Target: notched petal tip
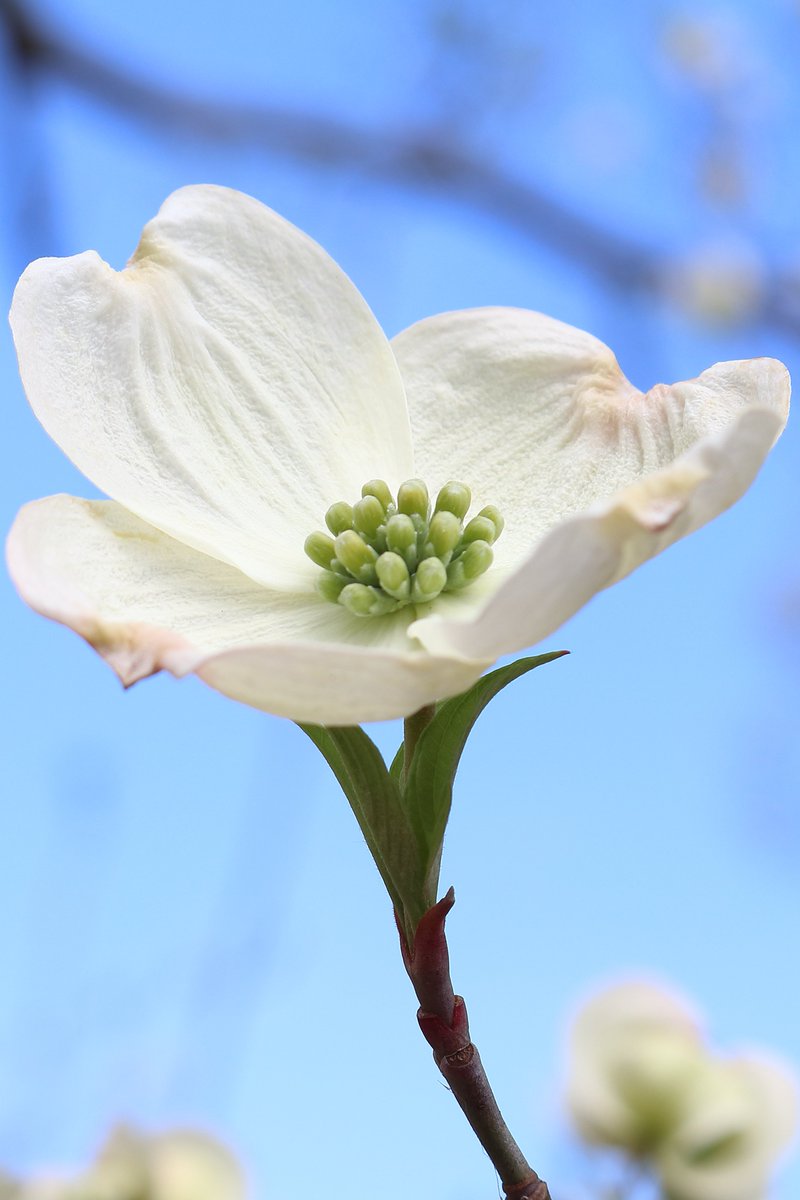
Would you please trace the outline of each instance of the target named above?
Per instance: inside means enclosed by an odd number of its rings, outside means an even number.
[[[99,490],[177,540],[281,591],[302,590],[308,576],[301,538],[336,495],[378,472],[391,478],[411,470],[413,459],[405,393],[390,345],[356,286],[313,240],[251,196],[211,185],[197,185],[175,191],[145,228],[129,265],[117,272],[92,251],[69,258],[39,260],[28,268],[17,286],[11,317],[22,379],[30,404],[46,431]],[[331,439],[319,431],[335,426],[340,436]]]
[[[765,409],[775,414],[777,421],[776,440],[784,428],[789,415],[792,385],[790,373],[784,362],[770,357],[761,357],[752,359],[718,362],[700,374],[696,380],[674,385],[675,389],[684,389],[696,384],[708,389],[722,400],[733,395],[738,397],[739,406]]]
[[[679,525],[681,516],[688,512],[697,491],[713,474],[713,468],[709,461],[700,459],[674,465],[644,478],[631,485],[610,502],[598,504],[586,514],[597,518],[604,526],[609,536],[629,539],[641,534],[657,535],[669,532],[674,540],[684,532]],[[653,554],[658,544],[653,542]]]
[[[640,514],[640,520],[643,526],[654,533],[664,531],[670,527],[686,506],[684,500],[675,498],[654,498]]]
[[[40,301],[43,293],[37,290],[44,284],[48,285],[62,274],[71,273],[75,266],[86,266],[90,269],[99,269],[112,274],[119,274],[95,249],[88,249],[69,256],[43,256],[33,260],[25,267],[15,286],[10,311],[11,316],[28,298],[30,293],[35,290],[35,301]]]
[[[778,385],[763,387],[755,401],[750,394],[725,426],[703,437],[670,464],[640,478],[614,494],[554,526],[513,571],[508,572],[495,593],[468,620],[444,619],[437,614],[416,623],[410,630],[431,653],[501,654],[518,652],[554,632],[597,593],[628,575],[637,567],[730,507],[750,486],[783,427],[788,396],[788,377],[781,365],[769,361],[767,377]],[[713,368],[715,387],[719,390],[719,368]],[[735,378],[741,388],[741,372]],[[725,369],[738,364],[720,364]]]
[[[126,690],[142,680],[165,670],[178,677],[190,672],[194,663],[201,657],[188,641],[167,630],[141,623],[132,623],[118,626],[96,624],[93,630],[76,630],[111,667]]]
[[[168,538],[113,502],[61,496],[34,502],[20,512],[8,540],[9,570],[22,598],[36,611],[78,632],[109,664],[126,687],[162,669],[180,677],[193,672],[212,687],[230,697],[273,714],[320,724],[343,725],[407,716],[424,705],[467,690],[490,664],[451,656],[436,657],[421,652],[406,639],[406,625],[380,627],[363,643],[362,624],[355,619],[357,630],[349,628],[347,614],[306,594],[287,596],[261,588],[241,574]]]
[[[191,671],[199,656],[197,649],[176,632],[138,620],[120,621],[101,618],[92,599],[84,593],[74,577],[59,570],[42,535],[50,538],[52,529],[58,529],[59,514],[81,515],[82,521],[93,522],[94,503],[63,495],[32,502],[24,506],[17,515],[6,541],[6,560],[9,574],[22,600],[38,613],[77,632],[112,668],[125,688],[164,669],[179,676]],[[62,532],[67,541],[74,528],[65,523]]]

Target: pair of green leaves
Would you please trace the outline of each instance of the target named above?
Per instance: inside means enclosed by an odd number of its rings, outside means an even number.
[[[509,683],[537,667],[562,656],[564,651],[523,658],[485,675],[465,693],[439,703],[417,737],[408,764],[405,743],[401,745],[389,768],[375,745],[361,727],[328,727],[301,723],[301,727],[328,761],[350,804],[410,942],[420,918],[435,903],[443,841],[451,806],[453,783],[464,746],[475,721],[489,702]]]

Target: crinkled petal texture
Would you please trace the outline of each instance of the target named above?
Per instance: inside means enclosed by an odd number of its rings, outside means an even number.
[[[423,321],[400,334],[392,343],[405,383],[414,438],[417,474],[430,479],[462,478],[472,486],[478,505],[495,502],[506,516],[506,530],[497,545],[496,566],[484,581],[477,613],[470,593],[455,597],[413,626],[411,631],[432,652],[494,657],[530,645],[549,635],[596,593],[727,508],[746,490],[786,422],[790,388],[786,367],[770,358],[718,364],[691,381],[640,392],[625,379],[611,351],[592,336],[537,313],[511,309],[485,309],[446,314]]]
[[[219,691],[274,714],[325,725],[352,724],[410,713],[438,697],[457,694],[473,684],[489,663],[428,654],[408,640],[407,627],[413,616],[409,609],[379,620],[363,620],[313,594],[292,594],[266,589],[236,569],[174,540],[113,502],[54,496],[23,507],[8,538],[9,569],[23,598],[36,610],[75,629],[106,658],[126,686],[165,667],[179,677],[193,671]]]
[[[571,1116],[582,1136],[591,1143],[617,1146],[639,1153],[651,1145],[676,1122],[681,1114],[687,1082],[698,1068],[703,1052],[696,1015],[682,998],[651,982],[635,980],[610,987],[591,999],[580,1011],[571,1030],[566,1100]]]
[[[694,1078],[687,1100],[684,1118],[664,1144],[656,1158],[656,1167],[668,1200],[759,1200],[767,1195],[776,1160],[796,1131],[798,1115],[798,1082],[781,1061],[762,1055],[750,1055],[730,1060],[709,1060]]]
[[[32,408],[50,435],[97,487],[160,530],[274,588],[308,587],[314,571],[303,553],[303,541],[336,499],[359,497],[362,482],[380,475],[395,484],[413,473],[410,433],[402,382],[388,342],[355,286],[315,242],[256,200],[225,188],[198,185],[175,192],[144,230],[138,249],[124,271],[116,272],[91,251],[68,259],[41,259],[27,268],[16,289],[11,316],[23,383]]]

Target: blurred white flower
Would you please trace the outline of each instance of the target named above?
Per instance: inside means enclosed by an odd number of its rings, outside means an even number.
[[[86,1172],[73,1176],[56,1176],[9,1182],[7,1192],[0,1190],[1,1200],[245,1200],[246,1190],[240,1169],[228,1151],[211,1137],[194,1131],[177,1131],[148,1137],[128,1128],[120,1128],[112,1134],[93,1165]]]
[[[599,591],[700,526],[743,495],[776,439],[788,415],[789,375],[774,359],[716,364],[695,380],[639,392],[624,377],[611,351],[594,337],[534,312],[495,308],[446,314],[419,322],[389,343],[349,279],[314,242],[252,198],[210,185],[186,188],[169,197],[124,272],[116,272],[93,253],[37,261],[23,273],[11,314],[23,383],[36,415],[66,453],[111,502],[56,496],[25,506],[8,539],[8,567],[23,598],[41,613],[72,627],[106,658],[126,685],[164,668],[179,676],[193,672],[223,693],[276,714],[335,726],[407,715],[432,701],[466,690],[499,655],[520,651],[549,635]],[[405,600],[395,612],[376,583],[372,548],[337,524],[366,484],[422,478],[434,490],[453,478],[467,484],[480,505],[497,506],[506,520],[492,567],[462,590],[457,562],[425,604]],[[305,541],[332,505],[337,505],[336,555],[340,542],[362,558],[354,565],[335,558],[336,566],[363,573],[353,588],[315,590],[319,571],[304,554]],[[390,597],[403,591],[402,566],[394,553]],[[484,539],[477,557],[482,569],[494,551]],[[318,535],[316,562],[334,541]]]
[[[764,265],[755,246],[741,239],[731,238],[715,241],[699,246],[671,265],[665,284],[670,298],[690,316],[714,325],[731,326],[753,319],[762,302],[766,282]]]
[[[686,1001],[662,987],[643,981],[628,981],[599,992],[579,1012],[570,1031],[567,1104],[577,1130],[587,1143],[616,1147],[654,1172],[666,1200],[763,1200],[777,1157],[789,1142],[798,1124],[798,1083],[785,1065],[773,1057],[754,1053],[727,1059],[714,1055],[702,1042],[697,1019]]]
[[[703,1051],[697,1019],[686,1001],[657,985],[644,981],[622,983],[597,994],[581,1009],[570,1031],[567,1101],[572,1118],[584,1139],[591,1143],[617,1146],[639,1154],[654,1146],[682,1117],[689,1081],[702,1067]]]
[[[798,1101],[797,1082],[781,1061],[761,1055],[749,1055],[729,1060],[708,1058],[700,1071],[692,1078],[685,1100],[682,1119],[655,1156],[656,1169],[668,1200],[763,1200],[777,1159],[790,1141],[797,1127]]]

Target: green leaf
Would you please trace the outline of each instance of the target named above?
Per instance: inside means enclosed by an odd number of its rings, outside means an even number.
[[[517,660],[482,677],[467,692],[438,704],[435,714],[419,737],[406,779],[402,784],[403,746],[398,752],[391,766],[393,781],[402,788],[401,798],[410,824],[419,844],[423,860],[424,893],[426,910],[435,902],[443,840],[451,806],[453,784],[463,749],[473,725],[487,704],[509,683],[537,667],[561,657],[568,652],[559,651]]]
[[[407,775],[405,771],[405,745],[401,745],[388,769],[377,747],[360,727],[326,727],[309,724],[298,724],[326,758],[345,794],[410,941],[421,917],[435,903],[442,844],[450,810],[453,783],[463,748],[475,721],[491,699],[511,681],[567,652],[557,652],[518,660],[481,678],[468,692],[438,704],[432,718],[419,735]]]
[[[423,899],[424,861],[417,838],[409,822],[397,784],[391,776],[377,747],[360,727],[329,727],[298,723],[300,727],[314,743],[328,762],[348,800],[395,908],[413,933],[416,924],[426,910]]]
[[[405,757],[405,743],[402,741],[393,759],[389,769],[392,778],[400,789],[401,788]]]

